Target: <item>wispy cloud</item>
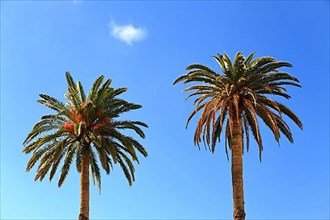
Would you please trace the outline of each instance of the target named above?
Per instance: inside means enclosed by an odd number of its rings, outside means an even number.
[[[72,2],[76,5],[80,4],[82,1],[83,0],[72,0]]]
[[[145,28],[138,27],[134,26],[131,24],[123,25],[119,25],[117,24],[112,20],[109,25],[111,36],[124,42],[129,45],[132,45],[134,41],[135,42],[139,41],[145,38],[147,34]]]

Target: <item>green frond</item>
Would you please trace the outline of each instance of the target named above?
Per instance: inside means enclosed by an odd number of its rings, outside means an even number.
[[[33,153],[32,157],[30,159],[27,164],[26,169],[27,172],[30,171],[35,164],[45,153],[46,152],[53,148],[53,145],[55,144],[51,144],[47,146],[46,146],[43,148]]]
[[[80,88],[76,86],[76,85],[70,73],[68,72],[66,72],[66,77],[68,85],[68,93],[65,94],[65,97],[74,105],[76,109],[80,110],[82,102],[82,98],[80,92]]]
[[[114,122],[113,124],[116,128],[121,129],[130,129],[135,131],[141,138],[145,138],[145,135],[142,129],[135,125],[147,126],[145,123],[134,121],[117,121],[119,122]]]
[[[284,72],[273,72],[266,75],[262,78],[262,82],[265,83],[269,83],[279,81],[293,81],[297,83],[299,83],[299,80],[295,77],[294,77],[288,73]]]
[[[43,154],[38,167],[37,169],[37,173],[35,177],[35,181],[38,180],[42,181],[54,163],[54,159],[58,152],[61,145],[61,142],[53,142],[53,143],[48,145],[47,147],[48,149]]]
[[[78,81],[77,84],[77,88],[78,94],[80,98],[80,101],[81,103],[86,102],[86,96],[82,85],[80,81]]]
[[[136,125],[142,126],[143,127],[148,128],[148,125],[147,124],[140,121],[132,121],[130,122]]]
[[[65,122],[66,118],[63,117],[58,114],[54,115],[44,115],[41,117],[41,121],[46,121],[50,120],[48,121],[56,123],[62,122]]]
[[[222,85],[221,82],[216,80],[216,78],[211,78],[203,76],[191,76],[193,77],[189,77],[189,79],[185,80],[184,83],[185,84],[193,82],[204,83],[208,85],[220,86]]]
[[[255,52],[251,53],[245,60],[244,63],[247,65],[250,63],[253,58],[255,54]]]
[[[85,109],[84,111],[85,117],[89,119],[90,121],[94,121],[97,118],[96,113],[96,107],[92,101],[87,101],[87,104],[85,105]]]
[[[275,102],[281,110],[281,112],[282,112],[286,115],[301,129],[303,129],[303,125],[299,118],[287,107],[282,104],[278,102]]]
[[[106,156],[107,158],[107,163],[109,167],[109,171],[111,169],[112,171],[113,167],[113,163],[110,157],[108,155]],[[111,172],[107,173],[108,174]]]
[[[220,66],[222,70],[222,72],[226,75],[224,76],[231,77],[232,71],[232,64],[229,58],[226,54],[223,55],[217,54],[217,56],[213,56],[213,57],[217,62]]]
[[[98,190],[99,188],[99,194],[101,191],[101,176],[99,166],[98,166],[95,154],[92,149],[91,151],[90,149],[90,163],[93,183],[95,186],[95,182],[97,182]]]
[[[37,123],[33,128],[26,138],[23,143],[24,145],[27,144],[33,140],[38,136],[43,133],[56,129],[60,128],[59,127],[58,125],[54,123],[50,123],[44,120],[41,120],[43,121]]]
[[[124,163],[120,157],[118,157],[117,160],[121,167],[128,182],[129,186],[131,186],[133,181],[134,181],[132,175],[133,175],[127,167],[125,163]]]
[[[183,92],[186,92],[192,90],[196,90],[211,91],[215,91],[219,90],[219,89],[213,86],[209,86],[205,85],[204,86],[200,85],[195,85],[191,86],[183,90]]]
[[[106,92],[107,92],[112,81],[111,79],[108,79],[102,86],[99,90],[97,96],[95,100],[96,103],[98,103],[103,100],[107,98],[106,96]]]
[[[36,143],[38,147],[40,147],[47,143],[54,141],[56,141],[56,139],[62,136],[63,136],[64,131],[60,130],[56,132],[57,133],[46,135],[45,135],[41,138],[37,140],[40,140]]]
[[[173,85],[177,84],[177,83],[182,81],[186,79],[188,76],[186,73],[185,75],[183,75],[177,78],[173,83]]]
[[[75,83],[70,73],[68,71],[65,73],[67,82],[69,87],[71,87],[75,90],[77,90]]]
[[[105,145],[105,147],[107,151],[108,154],[110,154],[112,159],[114,163],[115,163],[119,162],[117,160],[117,150],[120,146],[121,148],[121,145],[114,141],[112,142],[111,142],[107,145]]]
[[[114,117],[117,117],[122,114],[129,111],[139,109],[143,106],[137,104],[131,103],[124,103],[126,104],[119,105],[111,109],[110,108],[108,112],[107,112],[108,114]]]
[[[92,131],[89,132],[88,138],[89,142],[94,143],[92,144],[96,147],[102,148],[106,141],[107,140],[109,140],[105,138],[107,137],[103,137],[107,135],[104,135],[98,134],[97,132],[92,130]]]
[[[226,62],[228,66],[232,67],[233,66],[231,61],[229,57],[225,52],[223,55],[223,59],[226,65]]]
[[[281,115],[282,113],[280,108],[277,104],[277,102],[267,97],[262,95],[258,95],[257,97],[257,101],[258,103],[269,107],[275,110]]]
[[[203,70],[203,73],[208,75],[211,76],[218,75],[217,73],[208,67],[204,65],[198,64],[191,64],[193,65],[188,65],[190,66],[186,67],[186,70],[191,70],[195,69],[199,70]]]
[[[249,68],[259,68],[265,65],[266,64],[276,61],[276,59],[273,59],[275,58],[269,56],[265,56],[265,57],[258,58],[253,60],[254,61],[251,61],[249,66],[251,67]]]
[[[82,147],[78,145],[76,151],[76,168],[79,174],[80,172],[81,174],[81,165],[82,151]]]
[[[34,180],[36,181],[38,180],[42,181],[48,172],[52,164],[52,160],[50,159],[49,159],[44,162],[45,163],[40,163],[40,164],[37,170],[37,173]]]
[[[57,159],[57,160],[53,162],[52,168],[50,172],[49,181],[52,181],[53,178],[57,170],[57,169],[65,154],[64,150]]]
[[[237,52],[239,53],[236,53],[234,60],[233,69],[234,67],[235,77],[238,78],[245,72],[246,68],[245,63],[244,64],[245,59],[242,52]]]
[[[268,109],[268,108],[264,106],[259,104],[256,108],[256,111],[258,115],[264,122],[273,133],[275,140],[279,143],[280,134],[279,131],[277,123],[273,112]]]
[[[207,80],[208,83],[209,81],[212,85],[219,75],[216,72],[212,71],[208,71],[204,69],[194,69],[196,70],[192,70],[186,75],[188,76],[184,83],[185,84],[189,82],[194,82],[192,81],[200,82],[199,79]],[[208,68],[207,66],[206,68]]]
[[[62,187],[61,186],[65,180],[66,177],[69,171],[70,167],[71,164],[76,150],[75,145],[69,145],[68,147],[68,151],[67,151],[63,166],[61,170],[60,177],[58,181],[58,187]]]
[[[49,143],[53,141],[56,141],[56,139],[62,136],[64,132],[61,130],[59,130],[54,133],[53,133],[46,135],[43,136],[34,141],[35,142],[29,143],[33,140],[39,135],[45,132],[53,129],[52,127],[48,127],[47,125],[46,129],[44,126],[41,130],[40,128],[33,129],[24,142],[25,147],[23,150],[24,154],[25,152],[26,154],[36,150],[43,146],[44,144]]]
[[[238,52],[237,52],[234,58],[234,62],[233,66],[235,67],[236,66],[242,61],[246,60],[245,59],[242,52],[240,51]]]
[[[135,177],[134,172],[135,174],[135,169],[133,163],[131,161],[123,152],[119,151],[118,150],[118,155],[120,155],[120,157],[124,159],[125,162],[129,169],[129,171],[131,178],[132,182],[135,181]]]
[[[97,93],[99,88],[103,81],[104,77],[102,74],[101,76],[96,79],[92,86],[92,88],[89,93],[88,95],[88,99],[90,100],[94,100],[97,96]]]
[[[294,141],[292,135],[292,134],[289,127],[281,117],[277,116],[275,117],[277,122],[278,127],[280,130],[291,143],[295,142]]]
[[[276,86],[285,85],[289,85],[297,87],[302,87],[300,84],[292,82],[282,81],[276,81],[278,82],[274,82],[267,84],[270,86]]]
[[[109,90],[109,94],[107,94],[107,99],[112,99],[117,96],[127,91],[129,89],[125,88],[116,88],[118,89],[113,89]]]
[[[70,139],[71,138],[65,138],[64,140],[57,142],[56,143],[56,150],[55,150],[52,158],[53,162],[57,161],[62,153],[64,151],[65,151],[67,144]]]
[[[281,96],[287,99],[289,99],[292,97],[285,92],[280,91],[276,90],[268,91],[270,90],[261,89],[256,91],[258,94],[265,94],[274,95]]]
[[[98,147],[96,148],[99,158],[100,163],[101,162],[102,167],[106,172],[108,175],[110,171],[110,167],[108,166],[107,157],[107,153],[104,147],[100,148]]]
[[[40,138],[35,141],[27,145],[26,144],[22,151],[23,153],[27,154],[32,152],[33,151],[37,150],[38,147],[39,149],[38,142],[39,142],[41,138]]]
[[[148,155],[148,154],[146,150],[140,143],[131,137],[127,137],[128,140],[133,144],[134,148],[135,148],[145,157],[149,156]]]
[[[122,142],[123,145],[121,146],[124,146],[126,150],[126,153],[127,151],[135,162],[136,160],[138,164],[139,162],[135,149],[133,145],[129,140],[130,139],[125,138],[125,142]]]
[[[259,68],[261,69],[257,70],[261,73],[266,73],[274,71],[279,68],[282,67],[291,67],[293,66],[289,63],[287,62],[283,62],[273,61],[275,62],[271,62],[266,64]]]
[[[43,99],[36,101],[50,108],[51,109],[56,111],[67,116],[68,116],[68,110],[64,103],[63,103],[59,101],[55,98],[52,97],[45,94],[40,94],[39,96]]]

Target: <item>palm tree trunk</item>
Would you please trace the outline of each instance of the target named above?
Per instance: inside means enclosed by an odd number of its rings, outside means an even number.
[[[233,219],[236,220],[245,220],[244,202],[243,179],[243,160],[242,156],[243,152],[242,139],[242,129],[241,120],[237,119],[235,120],[234,121],[233,132],[231,141],[232,159],[232,176],[233,198],[233,202],[234,206]]]
[[[89,220],[89,147],[88,145],[84,145],[82,149],[81,169],[80,182],[80,213],[78,219],[79,220]]]

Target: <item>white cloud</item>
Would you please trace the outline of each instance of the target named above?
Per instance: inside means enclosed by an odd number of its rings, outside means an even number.
[[[133,44],[133,42],[139,41],[145,38],[146,36],[146,31],[145,29],[140,27],[136,27],[130,24],[126,25],[119,25],[117,24],[113,21],[111,21],[109,25],[111,34],[114,38],[118,39],[125,42],[126,44],[131,45]]]

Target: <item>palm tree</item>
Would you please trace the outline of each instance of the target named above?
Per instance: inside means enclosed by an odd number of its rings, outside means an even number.
[[[46,115],[42,116],[40,121],[36,124],[25,140],[23,152],[27,154],[32,152],[32,156],[27,165],[26,170],[30,171],[33,166],[40,160],[35,179],[42,181],[48,172],[49,174],[49,181],[53,179],[59,165],[63,160],[61,172],[58,181],[58,188],[62,185],[66,178],[73,160],[75,160],[76,168],[80,175],[80,213],[78,219],[83,220],[89,219],[89,187],[90,169],[93,183],[97,183],[99,191],[101,191],[101,182],[100,169],[97,160],[108,175],[112,169],[114,164],[118,163],[122,169],[130,186],[135,179],[132,160],[138,162],[137,151],[141,153],[145,158],[148,155],[143,146],[135,139],[122,133],[125,129],[131,130],[142,138],[146,137],[140,127],[148,127],[145,123],[139,121],[119,120],[118,118],[121,114],[131,110],[140,109],[141,105],[131,103],[116,97],[128,89],[122,88],[115,89],[110,87],[111,79],[106,80],[103,84],[104,76],[97,78],[87,96],[85,95],[81,82],[75,83],[69,72],[65,72],[68,85],[68,91],[64,96],[69,100],[65,104],[52,97],[45,94],[40,94],[41,99],[37,101],[55,111],[55,114]]]
[[[228,160],[228,146],[231,151],[233,199],[234,208],[232,217],[236,220],[241,220],[245,219],[243,183],[243,163],[242,158],[244,150],[244,141],[248,152],[249,148],[249,135],[251,132],[259,147],[259,157],[261,162],[261,155],[263,148],[262,138],[260,134],[258,118],[261,118],[265,124],[272,132],[276,141],[278,142],[282,133],[293,144],[293,139],[292,134],[288,125],[281,116],[286,115],[296,124],[302,129],[302,124],[298,117],[288,108],[279,102],[267,97],[271,95],[281,96],[287,99],[291,98],[288,94],[284,86],[288,85],[300,87],[298,79],[285,72],[279,71],[278,68],[283,67],[292,67],[290,63],[278,61],[272,57],[264,57],[253,59],[254,53],[245,58],[241,51],[236,54],[233,64],[226,54],[223,55],[217,54],[214,58],[220,66],[223,74],[219,74],[208,67],[200,64],[195,64],[189,65],[186,69],[188,73],[177,78],[173,84],[183,81],[185,83],[199,83],[185,89],[184,92],[193,91],[187,98],[198,96],[194,101],[195,109],[187,119],[187,126],[196,113],[202,111],[201,115],[198,121],[194,137],[194,143],[200,150],[200,143],[203,140],[205,147],[214,153],[217,140],[220,141],[221,132],[224,130],[225,145],[225,150]]]

